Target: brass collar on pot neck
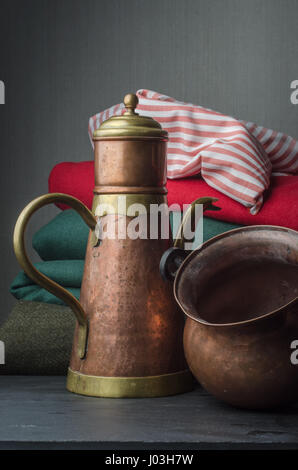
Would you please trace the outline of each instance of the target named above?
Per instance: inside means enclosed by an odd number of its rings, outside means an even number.
[[[99,128],[93,133],[93,140],[99,140],[107,138],[122,137],[143,137],[156,138],[166,140],[168,139],[168,135],[167,131],[163,130],[160,124],[150,117],[141,116],[134,111],[138,104],[138,97],[134,94],[127,94],[123,100],[126,110],[124,114],[120,116],[114,116],[103,122]]]

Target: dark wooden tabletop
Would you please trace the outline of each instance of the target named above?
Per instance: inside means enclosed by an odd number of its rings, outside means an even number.
[[[151,399],[110,399],[85,397],[69,393],[65,388],[65,377],[0,376],[0,449],[22,449],[26,448],[43,449],[155,449],[169,450],[174,449],[298,449],[298,405],[271,412],[257,412],[235,409],[219,402],[200,388],[192,392],[177,396]]]

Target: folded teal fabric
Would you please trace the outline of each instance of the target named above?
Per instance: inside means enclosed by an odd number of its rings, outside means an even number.
[[[32,242],[33,247],[39,255],[41,259],[45,261],[56,260],[69,260],[84,259],[89,231],[88,227],[77,212],[73,208],[60,213],[35,233]]]
[[[79,299],[82,278],[84,266],[84,260],[57,260],[55,261],[51,261],[35,263],[34,266],[41,272],[65,288],[77,298]],[[64,302],[44,289],[37,285],[22,271],[21,271],[12,282],[10,290],[13,296],[18,299],[59,304],[64,306]]]
[[[228,231],[238,228],[242,227],[244,225],[237,225],[222,221],[204,217],[203,222],[203,240],[204,242],[215,236]]]

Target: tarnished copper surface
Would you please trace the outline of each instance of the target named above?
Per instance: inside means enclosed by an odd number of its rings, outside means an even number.
[[[184,321],[183,316],[173,297],[171,283],[166,284],[162,281],[159,271],[159,260],[164,250],[168,248],[170,242],[166,240],[114,240],[105,238],[99,246],[94,248],[89,241],[86,255],[85,266],[80,300],[89,320],[89,330],[88,349],[86,357],[82,362],[73,352],[70,368],[89,375],[109,376],[130,376],[134,377],[166,374],[182,370],[187,367],[184,357],[182,340]],[[102,218],[125,219],[128,224],[131,218],[125,216],[109,215]]]
[[[191,370],[199,382],[209,391],[220,399],[237,406],[249,408],[269,408],[298,400],[298,366],[293,364],[290,359],[292,354],[291,343],[298,339],[298,232],[279,227],[258,226],[243,228],[222,234],[206,242],[201,249],[193,252],[187,257],[180,267],[175,280],[174,288],[177,301],[188,317],[184,332],[184,345],[186,357]]]
[[[167,192],[165,187],[166,183],[166,141],[159,139],[124,138],[120,140],[98,140],[94,142],[95,146],[95,185],[94,192],[102,194],[109,193],[153,193],[165,194]]]

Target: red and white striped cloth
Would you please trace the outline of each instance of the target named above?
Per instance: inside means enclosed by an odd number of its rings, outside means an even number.
[[[165,95],[149,90],[142,89],[137,92],[139,100],[137,111],[140,115],[150,116],[159,122],[169,134],[167,161],[167,176],[172,179],[188,177],[200,173],[202,177],[209,185],[249,208],[252,214],[256,214],[261,208],[263,201],[263,191],[269,187],[271,173],[286,175],[298,173],[298,143],[293,138],[279,132],[273,131],[249,122],[241,121],[224,115],[218,112],[195,105],[178,101]],[[125,106],[121,103],[91,117],[89,121],[89,135],[92,143],[92,134],[104,121],[112,116],[123,114]]]

